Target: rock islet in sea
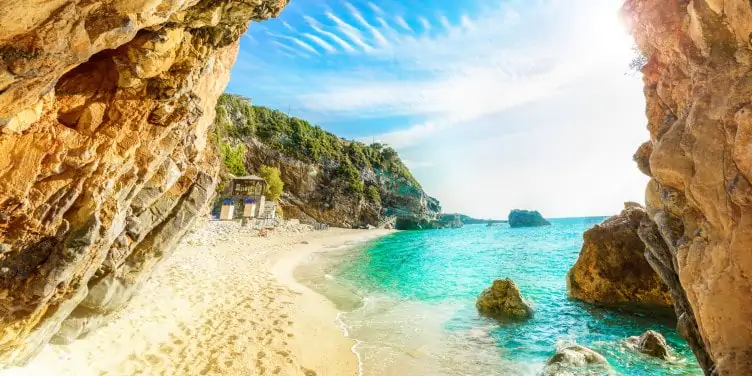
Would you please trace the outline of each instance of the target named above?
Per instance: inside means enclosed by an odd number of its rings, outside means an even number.
[[[514,209],[510,213],[508,217],[508,222],[511,228],[531,227],[535,227],[548,226],[552,224],[543,217],[538,211],[534,211]]]

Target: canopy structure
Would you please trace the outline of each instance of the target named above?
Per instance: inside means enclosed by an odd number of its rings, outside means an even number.
[[[254,175],[250,175],[248,176],[232,178],[232,195],[235,196],[256,197],[261,196],[264,194],[267,184],[264,178]]]

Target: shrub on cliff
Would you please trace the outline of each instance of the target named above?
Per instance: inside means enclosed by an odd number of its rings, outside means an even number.
[[[254,134],[254,128],[253,119],[255,118],[253,106],[245,99],[234,95],[222,94],[218,100],[216,108],[217,113],[216,118],[217,130],[220,134],[227,135],[237,138],[251,136]]]
[[[336,175],[337,178],[343,180],[347,185],[347,189],[361,197],[365,189],[365,186],[361,177],[359,170],[354,167],[348,160],[346,163],[343,163],[337,168]]]
[[[375,186],[372,185],[367,188],[368,199],[369,198],[371,202],[372,202],[379,205],[381,204],[381,201],[380,190]]]
[[[283,191],[284,187],[284,183],[281,178],[281,174],[279,169],[275,167],[267,166],[262,166],[259,171],[259,175],[266,180],[267,184],[265,195],[267,199],[273,200],[277,200],[281,195]]]
[[[224,165],[231,174],[238,176],[248,175],[244,164],[246,150],[245,146],[241,144],[235,147],[225,142],[220,142],[219,145],[220,152]]]

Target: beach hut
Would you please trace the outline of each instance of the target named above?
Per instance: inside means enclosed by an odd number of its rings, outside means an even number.
[[[264,194],[268,183],[261,177],[254,175],[240,177],[233,177],[231,185],[231,192],[232,196],[243,200],[243,218],[257,218],[264,212],[266,201]]]

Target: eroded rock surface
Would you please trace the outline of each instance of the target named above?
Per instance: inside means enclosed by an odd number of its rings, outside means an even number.
[[[4,2],[0,16],[0,218],[0,364],[17,364],[26,361],[62,327],[60,341],[67,341],[93,329],[126,303],[207,206],[215,190],[218,163],[206,136],[214,116],[214,103],[226,85],[237,53],[237,41],[247,28],[249,20],[260,20],[276,15],[288,0],[213,1],[205,0],[149,1],[19,1]]]
[[[646,223],[639,233],[649,248],[648,259],[669,286],[679,321],[679,331],[688,341],[705,372],[723,375],[752,375],[752,235],[752,86],[749,81],[752,76],[752,7],[748,1],[694,0],[628,0],[624,6],[624,14],[639,47],[647,59],[643,72],[650,141],[637,154],[641,169],[652,177],[646,192],[647,210],[654,224]]]
[[[618,215],[609,218],[585,232],[583,236],[584,242],[578,259],[567,275],[568,294],[572,298],[592,304],[612,306],[627,305],[636,305],[653,306],[671,308],[671,300],[667,286],[647,261],[644,255],[646,248],[638,235],[640,223],[648,219],[647,212],[638,204],[625,202],[625,209]]]
[[[481,314],[504,320],[524,320],[533,317],[533,310],[531,306],[522,296],[520,290],[513,280],[506,278],[494,281],[491,287],[484,290],[479,296],[476,303],[476,307]]]
[[[604,356],[589,348],[578,345],[568,345],[559,347],[556,353],[548,360],[543,371],[543,376],[568,376],[583,375],[595,376],[614,375],[616,374]]]
[[[627,340],[627,344],[634,349],[640,352],[650,356],[665,360],[670,358],[671,354],[671,350],[664,336],[660,333],[650,330],[649,330],[639,336],[629,337]]]

